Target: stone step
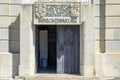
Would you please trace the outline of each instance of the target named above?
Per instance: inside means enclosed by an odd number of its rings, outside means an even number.
[[[56,75],[58,74],[54,75],[49,74],[47,75],[40,75],[28,77],[25,78],[25,80],[115,80],[112,78],[103,78],[91,77],[87,77],[76,75]]]
[[[12,78],[0,78],[0,80],[15,80]]]
[[[113,79],[101,78],[77,78],[73,77],[69,78],[65,77],[33,77],[31,78],[27,78],[24,80],[120,80],[120,79]]]
[[[25,78],[25,80],[97,80],[99,79],[93,78],[85,78],[73,77],[33,77],[29,78]]]

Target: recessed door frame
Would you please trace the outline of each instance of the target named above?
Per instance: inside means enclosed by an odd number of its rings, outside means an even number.
[[[76,25],[79,26],[79,28],[80,30],[79,30],[79,34],[80,36],[79,36],[79,48],[81,48],[82,45],[81,45],[81,28],[80,28],[80,25]],[[79,72],[81,74],[80,65],[81,65],[81,54],[80,53],[81,53],[81,50],[79,49]],[[39,60],[37,59],[38,57],[36,56],[36,74],[38,70],[38,66],[37,65],[39,65],[37,64],[37,60]],[[37,51],[35,51],[36,53],[35,54],[38,54],[38,52]],[[36,33],[35,36],[37,36],[37,32]],[[73,27],[74,25],[72,25]],[[36,31],[38,30],[36,29]],[[35,38],[36,40],[37,38]],[[36,49],[37,47],[35,48]],[[39,25],[40,26],[40,25]],[[65,25],[64,26],[65,26]],[[57,58],[57,57],[56,58]],[[56,60],[57,60],[57,59]]]

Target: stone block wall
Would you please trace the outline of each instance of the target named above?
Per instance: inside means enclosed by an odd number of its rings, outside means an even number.
[[[17,1],[18,0],[0,0],[0,77],[14,77],[12,76],[18,75],[18,69],[19,61],[20,43],[20,37],[19,39],[20,35],[20,7],[21,9],[20,5],[21,6]]]
[[[120,57],[119,58],[120,54],[120,0],[94,0],[94,5],[95,5],[94,9],[95,21],[95,52],[96,58],[95,56],[96,62],[95,60],[96,66],[96,74],[97,76],[110,77],[110,76],[115,77],[119,77],[119,75],[120,74],[116,73],[120,71],[119,67]],[[119,69],[116,69],[117,68]]]
[[[0,52],[4,52],[9,51],[9,50],[8,46],[9,48],[8,42],[9,44],[8,40],[9,42],[8,30],[9,32],[8,28],[9,24],[9,15],[8,17],[9,13],[9,5],[6,3],[10,2],[8,0],[2,1],[4,0],[0,1]]]

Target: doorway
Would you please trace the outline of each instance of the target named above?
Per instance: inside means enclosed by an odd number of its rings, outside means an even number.
[[[36,51],[37,55],[36,53],[36,58],[37,66],[36,64],[37,68],[37,73],[56,73],[56,60],[57,62],[56,57],[56,40],[57,42],[56,37],[56,26],[52,25],[53,26],[39,25],[41,26],[36,26],[36,36],[37,34],[36,39],[36,49],[37,47]]]
[[[80,64],[80,48],[79,50],[80,42],[79,40],[80,36],[80,32],[79,25],[37,25],[36,28],[36,57],[36,61],[37,73],[60,73],[75,74],[79,74]],[[44,53],[44,56],[46,53],[46,57],[41,57]]]

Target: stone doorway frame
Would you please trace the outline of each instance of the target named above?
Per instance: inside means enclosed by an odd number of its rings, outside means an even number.
[[[33,4],[26,4],[22,5],[20,20],[20,25],[21,23],[20,30],[20,59],[19,72],[19,76],[27,76],[34,75],[36,74],[35,59],[35,24],[33,24]],[[85,11],[83,15],[82,15],[84,19],[85,23],[81,23],[79,24],[80,26],[80,50],[81,48],[80,53],[80,72],[81,76],[87,76],[94,75],[95,70],[94,61],[94,49],[93,44],[94,46],[94,40],[93,36],[94,34],[93,32],[89,32],[89,35],[91,36],[83,36],[88,33],[85,32],[88,32],[89,28],[94,31],[94,26],[93,28],[94,23],[91,27],[91,23],[90,25],[89,22],[91,22],[93,18],[92,17],[88,17],[85,15],[90,15],[86,12]],[[86,48],[90,49],[88,51],[90,52],[88,52],[84,49]],[[86,44],[90,41],[91,41],[91,44],[90,45]],[[91,6],[90,8],[87,9],[92,10]],[[91,14],[90,16],[92,16]],[[74,25],[73,23],[72,25]],[[88,21],[88,24],[87,22]],[[93,48],[90,48],[91,47]]]

